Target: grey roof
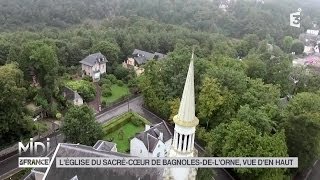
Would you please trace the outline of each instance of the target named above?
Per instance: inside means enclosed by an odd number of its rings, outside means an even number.
[[[46,172],[47,168],[34,168],[30,171],[32,172],[29,174],[24,178],[22,179],[27,180],[33,180],[37,179],[35,177],[35,173],[38,173],[39,172],[44,174]],[[46,157],[49,157],[51,159],[55,151],[55,149],[54,149],[48,153]]]
[[[116,144],[111,142],[100,140],[99,139],[93,147],[95,149],[101,151],[111,151],[112,149]]]
[[[161,53],[155,52],[156,53],[151,53],[137,49],[133,49],[135,50],[133,51],[132,55],[136,62],[140,65],[145,63],[149,60],[156,59],[160,59],[158,60],[165,58],[166,56],[166,55]]]
[[[71,100],[72,101],[76,99],[82,99],[82,97],[75,91],[74,91],[71,89],[67,87],[64,87],[63,89],[63,93],[65,93],[65,97],[67,100]]]
[[[55,158],[52,164],[47,173],[46,180],[57,180],[55,179],[64,180],[69,180],[76,176],[81,180],[101,179],[108,180],[135,180],[139,179],[144,180],[158,180],[162,179],[163,169],[161,168],[56,168],[56,161]],[[90,146],[71,144],[61,143],[56,153],[56,157],[130,157],[129,155],[115,152],[111,152],[101,151],[97,150]]]
[[[142,132],[136,135],[136,138],[142,141],[149,152],[153,152],[159,140],[160,132],[163,133],[163,142],[166,142],[172,138],[172,134],[167,126],[164,122],[159,123],[151,127],[150,128],[149,130]]]
[[[104,63],[108,62],[105,56],[99,52],[99,53],[92,54],[88,56],[79,62],[82,64],[88,65],[89,66],[93,66],[97,63]]]

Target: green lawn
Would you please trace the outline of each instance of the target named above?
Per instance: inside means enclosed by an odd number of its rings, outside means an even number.
[[[128,94],[129,92],[129,90],[127,86],[125,85],[121,87],[115,84],[111,86],[112,95],[108,97],[102,97],[107,103],[108,104],[112,103],[116,101],[122,97]]]
[[[117,148],[118,152],[121,152],[126,153],[130,148],[130,140],[137,134],[135,133],[139,133],[143,131],[145,127],[143,126],[146,124],[151,124],[148,121],[139,115],[135,113],[126,113],[102,125],[105,132],[105,135],[103,139],[107,141],[111,141],[117,144]],[[131,117],[134,117],[139,119],[141,123],[142,124],[138,126],[133,123],[132,124]],[[124,133],[119,133],[122,131]]]
[[[121,152],[126,153],[127,149],[128,151],[130,147],[130,140],[134,137],[136,133],[142,132],[144,130],[144,126],[140,126],[138,127],[133,124],[130,122],[129,122],[123,126],[119,129],[111,133],[106,135],[104,138],[104,140],[108,141],[111,137],[113,140],[113,142],[117,144],[117,148],[118,152]],[[122,134],[118,132],[123,131],[123,136],[119,135]]]

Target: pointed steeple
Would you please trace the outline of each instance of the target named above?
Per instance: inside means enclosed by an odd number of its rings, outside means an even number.
[[[194,52],[193,50],[191,60],[189,66],[187,77],[186,79],[182,97],[179,109],[178,115],[174,118],[174,122],[177,124],[188,126],[193,126],[198,124],[198,120],[195,116],[195,102],[194,83]]]
[[[175,124],[174,133],[171,146],[170,145],[169,157],[195,157],[198,155],[198,151],[194,148],[194,144],[196,127],[199,123],[198,119],[195,115],[195,104],[194,81],[194,51],[193,51],[185,83],[182,97],[180,105],[178,114],[172,118]],[[183,179],[194,180],[196,179],[197,169],[195,168],[168,168],[164,173],[164,179],[169,180],[167,179],[179,180]]]

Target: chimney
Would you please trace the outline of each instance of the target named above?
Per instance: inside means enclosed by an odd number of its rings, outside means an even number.
[[[145,131],[149,130],[150,129],[150,125],[146,124],[145,127]]]
[[[160,140],[163,142],[163,133],[161,131],[160,134],[158,138]]]

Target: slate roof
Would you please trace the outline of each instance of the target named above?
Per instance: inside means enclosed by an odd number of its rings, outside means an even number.
[[[112,149],[116,144],[114,143],[101,140],[98,140],[94,146],[93,147],[94,149],[102,151],[111,151]]]
[[[135,50],[133,51],[132,55],[136,62],[140,65],[145,63],[149,60],[154,59],[158,59],[158,60],[162,59],[166,57],[166,55],[161,53],[155,52],[156,53],[151,53],[137,49],[133,49]]]
[[[75,177],[82,180],[100,179],[107,180],[138,180],[136,179],[145,180],[158,180],[162,179],[163,169],[161,168],[56,168],[56,161],[54,160],[51,167],[47,171],[46,180],[57,180],[55,179],[64,180],[69,180]],[[99,151],[90,146],[71,144],[61,143],[56,151],[56,157],[130,157],[129,155],[115,152]]]
[[[108,62],[105,56],[99,52],[99,53],[92,54],[88,56],[79,62],[82,64],[88,65],[89,66],[93,66],[97,63],[104,63]]]
[[[149,130],[142,132],[136,135],[136,138],[142,141],[147,149],[148,149],[148,151],[152,153],[157,145],[159,140],[160,132],[163,133],[163,141],[164,143],[171,139],[172,139],[172,134],[167,126],[164,122],[159,123],[151,127],[150,128]]]
[[[71,100],[72,101],[76,99],[82,99],[82,97],[75,91],[74,91],[71,89],[67,87],[64,87],[63,89],[63,93],[65,93],[65,97],[67,100]]]

